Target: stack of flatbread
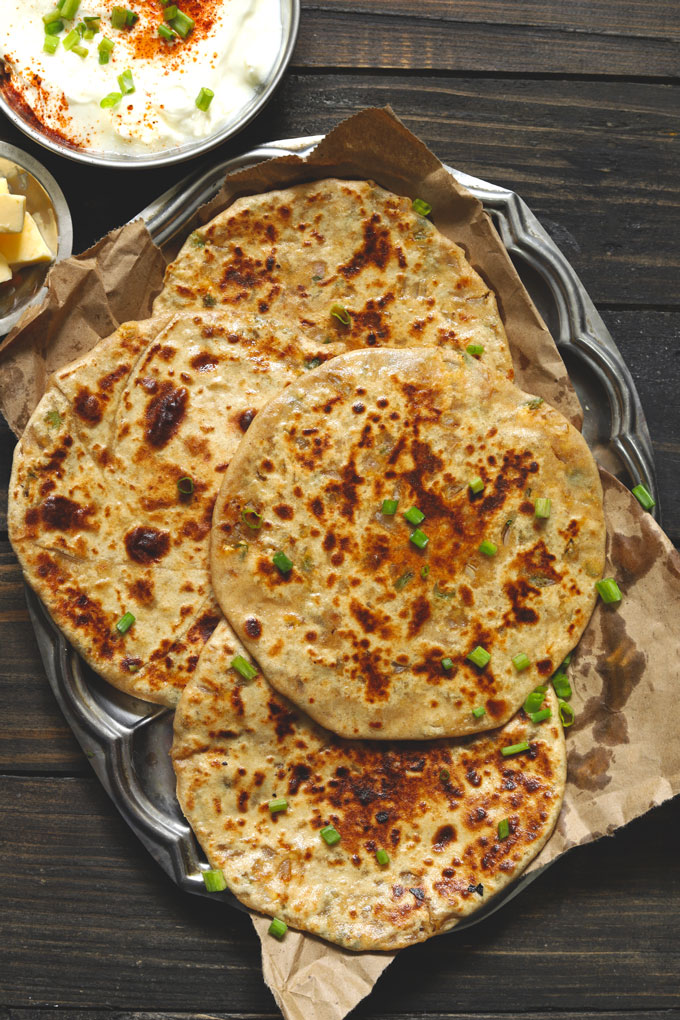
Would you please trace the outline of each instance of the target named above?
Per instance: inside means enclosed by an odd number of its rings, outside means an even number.
[[[549,682],[589,622],[604,564],[604,523],[599,475],[583,438],[555,409],[513,385],[512,360],[494,296],[463,255],[412,203],[369,182],[326,180],[238,200],[188,240],[169,268],[151,320],[124,325],[80,360],[55,373],[17,448],[11,484],[10,535],[26,576],[63,632],[94,669],[123,691],[176,709],[173,755],[180,803],[211,863],[242,903],[351,949],[396,949],[449,929],[514,880],[550,837],[565,788],[565,744],[558,701]]]

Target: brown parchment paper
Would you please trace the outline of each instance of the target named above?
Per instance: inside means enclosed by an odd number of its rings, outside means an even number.
[[[617,607],[598,606],[569,669],[577,721],[568,732],[569,768],[565,804],[555,832],[529,870],[545,866],[568,849],[607,834],[680,791],[680,701],[676,696],[680,677],[680,556],[655,522],[620,483],[602,471],[608,538],[607,575],[618,579],[624,601]],[[479,202],[453,181],[436,157],[387,110],[365,110],[341,124],[325,138],[306,161],[287,156],[229,176],[218,196],[200,211],[186,232],[217,214],[236,197],[326,176],[370,178],[389,189],[430,202],[436,226],[465,249],[471,262],[495,291],[508,333],[518,385],[545,398],[574,422],[580,421],[580,407],[556,347],[525,290],[499,238]],[[43,391],[50,372],[83,353],[125,319],[145,318],[161,285],[164,259],[139,221],[111,233],[90,250],[55,267],[48,278],[48,295],[43,305],[30,313],[0,347],[0,406],[11,427],[19,435]],[[270,919],[252,915],[262,946],[263,974],[286,1020],[341,1020],[367,994],[394,956],[386,953],[352,953],[291,929],[281,944],[267,935]],[[448,937],[455,952],[455,932]]]

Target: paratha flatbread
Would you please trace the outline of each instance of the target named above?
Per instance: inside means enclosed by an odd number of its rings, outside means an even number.
[[[179,802],[213,867],[223,870],[228,886],[244,904],[353,950],[394,950],[448,930],[508,885],[540,851],[557,821],[565,786],[565,745],[552,688],[545,696],[552,718],[534,725],[523,712],[491,734],[451,741],[400,744],[342,741],[313,722],[268,686],[261,675],[246,683],[229,664],[242,651],[227,626],[220,624],[203,652],[198,669],[183,694],[176,713],[173,755]],[[342,836],[339,843],[329,847],[319,833],[328,824]],[[502,748],[527,741],[530,750],[504,758]],[[272,815],[268,805],[273,797],[286,799],[287,810]],[[377,850],[386,849],[390,859],[383,867],[375,860]],[[507,819],[509,836],[499,839],[499,823]]]
[[[319,722],[347,738],[423,739],[464,734],[501,725],[515,713],[530,690],[550,676],[578,640],[593,610],[604,565],[605,530],[599,473],[583,438],[558,412],[469,358],[432,349],[381,350],[343,354],[289,387],[262,410],[229,465],[215,508],[211,552],[213,589],[224,613],[273,686]],[[548,519],[536,516],[537,500],[552,501]],[[477,666],[467,657],[478,647],[491,657]],[[424,516],[412,526],[403,516],[412,506]],[[396,513],[385,513],[382,501],[399,500]],[[493,556],[479,550],[485,540],[496,546]],[[483,491],[473,492],[469,483],[479,476]],[[528,669],[513,659],[524,653]],[[425,548],[413,543],[421,531]]]
[[[512,379],[512,358],[494,294],[468,262],[462,249],[442,235],[429,220],[413,210],[411,200],[388,192],[372,182],[329,179],[239,199],[207,225],[191,235],[166,273],[164,289],[154,304],[155,313],[210,306],[236,309],[259,320],[285,324],[317,345],[330,345],[329,354],[370,346],[442,346],[463,350],[470,344],[483,345],[485,362]],[[346,311],[347,325],[330,312],[337,304]]]

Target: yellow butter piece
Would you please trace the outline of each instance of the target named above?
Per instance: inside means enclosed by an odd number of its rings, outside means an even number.
[[[9,189],[7,179],[3,177],[0,177],[0,195],[4,195],[9,194]]]
[[[23,229],[25,214],[26,200],[23,195],[5,194],[0,194],[0,233],[10,233],[15,234],[20,233]]]
[[[0,283],[3,283],[11,279],[12,275],[12,271],[7,261],[4,256],[0,253]]]
[[[23,230],[18,234],[0,233],[0,252],[13,269],[35,263],[52,261],[53,256],[30,213],[25,213]]]

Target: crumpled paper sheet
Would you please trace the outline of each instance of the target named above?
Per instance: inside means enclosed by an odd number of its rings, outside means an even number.
[[[680,556],[655,522],[616,479],[602,471],[609,544],[607,575],[617,578],[625,598],[619,607],[598,606],[570,667],[577,721],[568,732],[569,776],[564,808],[555,832],[529,871],[547,864],[569,848],[609,833],[680,791],[680,699],[676,698],[680,673]],[[429,201],[436,225],[464,248],[471,262],[495,291],[504,317],[519,386],[548,400],[574,422],[580,421],[580,409],[561,358],[481,204],[453,181],[436,157],[387,110],[366,110],[345,121],[327,136],[306,161],[287,156],[229,176],[219,195],[201,211],[186,233],[224,209],[234,197],[328,176],[371,178],[387,188]],[[161,285],[164,260],[140,222],[112,232],[91,250],[52,268],[46,304],[29,314],[0,348],[0,405],[11,427],[20,434],[52,371],[83,353],[122,321],[146,317]],[[251,915],[262,944],[263,974],[286,1020],[341,1020],[367,995],[395,954],[353,953],[291,930],[281,943],[267,935],[270,919]]]

